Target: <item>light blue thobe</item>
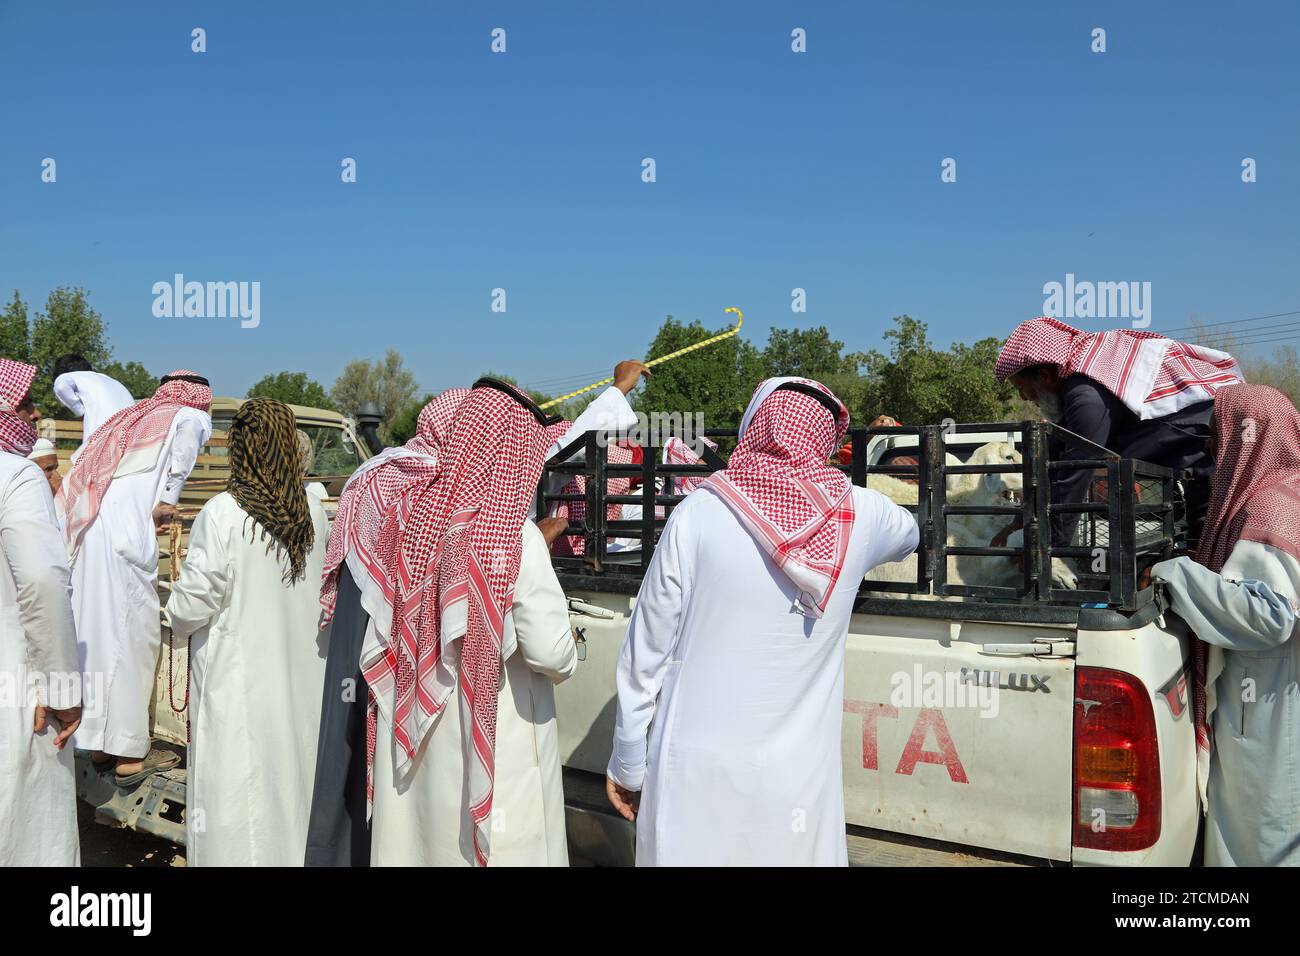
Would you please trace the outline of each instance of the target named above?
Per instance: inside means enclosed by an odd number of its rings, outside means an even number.
[[[1211,866],[1257,866],[1300,865],[1300,642],[1296,598],[1300,593],[1300,562],[1279,549],[1254,542],[1239,541],[1219,574],[1185,557],[1155,564],[1152,577],[1167,583],[1173,607],[1199,638],[1211,645],[1210,675],[1213,680],[1215,648],[1222,649],[1222,669],[1213,683],[1217,701],[1211,719],[1214,730],[1214,747],[1209,767],[1205,863]]]

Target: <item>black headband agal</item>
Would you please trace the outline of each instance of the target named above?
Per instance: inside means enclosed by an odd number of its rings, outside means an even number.
[[[175,381],[182,381],[210,387],[210,382],[205,378],[198,375],[167,375],[160,378],[160,385]]]
[[[797,392],[811,397],[828,410],[831,414],[834,421],[838,423],[843,410],[839,404],[829,395],[816,387],[800,382],[786,382],[777,386],[774,391],[788,390]]]
[[[490,377],[479,378],[471,388],[490,388],[506,394],[527,410],[528,410],[543,428],[556,424],[563,420],[561,416],[546,414],[530,396],[520,390],[515,386],[502,380]]]

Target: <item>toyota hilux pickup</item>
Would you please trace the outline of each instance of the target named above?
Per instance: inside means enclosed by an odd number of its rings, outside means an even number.
[[[1201,814],[1195,778],[1188,630],[1149,583],[1149,566],[1188,548],[1180,474],[1091,446],[1050,424],[1025,422],[852,430],[850,462],[842,466],[859,485],[882,473],[915,486],[914,512],[921,530],[914,580],[863,581],[847,639],[841,745],[849,858],[858,865],[1187,865],[1195,858]],[[567,596],[581,655],[576,674],[556,689],[570,847],[575,858],[607,866],[632,863],[635,828],[614,813],[603,792],[614,729],[616,662],[641,581],[681,481],[721,468],[723,457],[709,449],[699,465],[666,465],[657,448],[644,448],[640,464],[612,464],[603,450],[619,437],[590,433],[546,465],[554,479],[539,488],[538,514],[561,501],[583,499],[585,519],[565,532],[584,539],[581,555],[553,559]],[[1051,501],[1051,478],[1064,468],[1092,471],[1087,499],[1072,504]],[[949,531],[973,515],[1019,528],[1004,541],[967,542]],[[997,476],[1015,479],[1020,493],[975,504],[952,489]],[[1061,513],[1076,523],[1068,545],[1054,545],[1049,529]],[[548,493],[563,475],[585,475],[584,490]],[[973,454],[992,440],[1016,449],[1003,460]],[[1062,438],[1092,457],[1053,460]],[[997,573],[953,573],[958,562],[996,565]],[[608,494],[610,478],[632,478],[628,494]],[[1051,570],[1063,562],[1075,570],[1067,588]],[[606,548],[609,539],[639,541],[639,547]]]

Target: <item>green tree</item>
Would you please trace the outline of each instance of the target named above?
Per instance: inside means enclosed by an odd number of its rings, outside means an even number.
[[[1250,357],[1242,363],[1243,373],[1247,382],[1272,386],[1287,395],[1293,403],[1300,407],[1300,354],[1295,346],[1286,345],[1275,349],[1271,357]]]
[[[159,386],[158,377],[151,374],[141,363],[132,361],[124,364],[113,360],[96,369],[121,383],[136,400],[151,397]]]
[[[414,375],[405,367],[401,354],[390,348],[382,359],[372,363],[364,359],[354,360],[346,365],[330,392],[330,398],[338,410],[355,417],[363,403],[372,402],[378,406],[383,417],[378,431],[385,444],[395,444],[389,426],[414,400],[419,391]]]
[[[12,301],[0,316],[0,356],[29,364],[31,348],[27,306],[20,297],[19,292],[15,289]]]
[[[734,427],[738,423],[758,381],[763,377],[764,362],[762,354],[753,345],[736,335],[655,368],[634,405],[640,410],[703,414],[706,428]],[[708,330],[698,320],[686,325],[669,315],[660,328],[648,350],[647,361],[715,335],[719,330]]]
[[[948,417],[959,422],[1002,421],[1011,409],[1014,390],[1009,384],[996,382],[993,371],[1001,340],[989,336],[970,345],[959,343],[942,352],[929,342],[926,324],[905,315],[893,318],[896,327],[884,332],[891,351],[888,357],[875,350],[850,356],[869,383],[860,396],[872,405],[850,410],[858,421],[868,421],[876,414],[887,413],[908,424],[938,424]]]
[[[309,377],[306,372],[295,372],[284,371],[264,376],[248,390],[246,398],[265,397],[285,403],[325,409],[334,409],[335,407],[324,387]]]
[[[848,371],[854,371],[853,364],[842,355],[844,343],[831,338],[826,327],[821,326],[807,330],[771,327],[768,343],[762,354],[766,376],[799,376],[821,381]]]
[[[394,444],[403,444],[415,436],[417,428],[418,416],[424,407],[434,396],[426,393],[422,398],[407,405],[392,421],[389,426],[389,431]]]
[[[89,305],[86,290],[79,288],[58,287],[49,294],[45,311],[37,314],[32,324],[30,360],[38,369],[32,388],[32,395],[44,414],[59,418],[71,418],[71,414],[53,396],[52,388],[54,363],[60,356],[71,353],[79,353],[96,369],[103,367],[112,355],[106,341],[106,328],[101,315]]]

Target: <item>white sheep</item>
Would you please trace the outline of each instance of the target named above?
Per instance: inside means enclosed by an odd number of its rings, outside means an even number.
[[[1023,499],[1023,476],[1017,472],[955,475],[948,478],[947,504],[954,506],[983,506],[1017,504]],[[949,556],[947,582],[955,584],[1016,587],[1022,582],[1022,573],[1009,559],[972,556]],[[1007,515],[948,515],[947,520],[947,544],[953,547],[986,547],[1011,520]],[[883,494],[901,505],[917,505],[918,487],[888,475],[868,473],[866,486]],[[1020,464],[1023,458],[1011,443],[993,442],[980,447],[968,459],[967,464]],[[872,580],[913,583],[917,577],[917,555],[913,554],[900,562],[880,565],[868,572],[868,583]],[[1077,576],[1062,560],[1054,558],[1052,562],[1053,586],[1072,589],[1077,587]],[[931,594],[896,594],[892,592],[873,592],[878,595],[911,599],[934,599]],[[961,463],[949,453],[945,459],[949,465]]]

